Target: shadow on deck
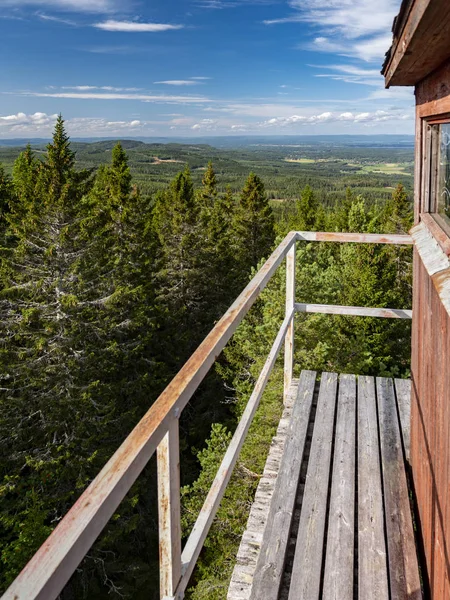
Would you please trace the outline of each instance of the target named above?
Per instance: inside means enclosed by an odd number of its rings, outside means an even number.
[[[264,470],[241,544],[228,594],[228,600],[390,600],[420,600],[422,596],[405,467],[409,456],[410,381],[328,373],[322,373],[319,383],[315,372],[303,371],[299,380],[294,380],[285,401],[285,409]]]

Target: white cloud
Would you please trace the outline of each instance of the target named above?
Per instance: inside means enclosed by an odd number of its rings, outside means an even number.
[[[153,83],[157,84],[161,84],[175,86],[187,86],[198,85],[199,83],[200,82],[190,79],[188,80],[171,80],[157,81]]]
[[[93,27],[107,31],[118,32],[159,32],[182,29],[185,25],[178,25],[159,23],[146,23],[134,21],[120,21],[109,19],[105,21],[93,24]]]
[[[358,41],[340,40],[342,41],[334,41],[327,37],[316,37],[307,47],[310,49],[321,52],[338,54],[344,56],[359,59],[366,62],[376,62],[381,66],[382,58],[387,51],[391,44],[392,38],[390,34],[382,34],[382,35]]]
[[[39,112],[32,114],[20,113],[4,116],[0,116],[0,135],[7,136],[35,135],[37,134],[50,136],[53,130],[58,115]],[[149,132],[148,127],[149,123],[135,119],[127,121],[128,120],[113,121],[102,118],[75,118],[64,121],[69,135],[100,135],[129,132],[131,134],[135,135],[137,131],[141,131],[144,129]]]
[[[292,115],[288,117],[275,117],[258,124],[258,126],[264,128],[278,126],[284,127],[301,124],[315,125],[336,122],[344,122],[356,124],[380,123],[388,121],[393,121],[413,119],[413,114],[404,113],[397,110],[388,111],[382,110],[378,110],[373,112],[325,112],[313,115]]]
[[[188,79],[201,81],[204,80],[211,80],[212,78],[213,77],[198,76],[196,77],[191,77]]]
[[[314,24],[327,31],[331,30],[346,39],[354,39],[390,30],[393,20],[399,9],[400,0],[377,0],[375,7],[373,0],[332,0],[325,2],[321,0],[291,0],[290,6],[299,12],[296,16],[303,21]]]
[[[275,0],[196,0],[196,5],[202,8],[221,10],[221,9],[232,8],[249,5],[258,5],[273,4]]]
[[[18,92],[17,95],[37,97],[85,100],[126,100],[161,103],[204,103],[209,101],[207,97],[199,96],[160,95],[145,94],[143,93],[111,93],[90,91],[84,92],[75,91],[73,92]]]
[[[201,121],[195,124],[190,128],[195,131],[202,130],[211,131],[216,129],[217,127],[218,122],[216,120],[212,119],[202,119]]]
[[[320,73],[315,75],[316,77],[329,78],[338,81],[343,81],[349,83],[361,84],[379,87],[382,83],[382,78],[379,71],[376,69],[369,69],[347,64],[340,65],[310,65],[316,68],[326,70],[335,71],[331,73]]]
[[[391,43],[390,29],[394,18],[399,8],[400,0],[377,0],[375,7],[373,0],[330,0],[326,2],[322,0],[290,0],[289,5],[294,12],[287,16],[264,21],[265,25],[273,25],[291,22],[307,22],[314,26],[321,33],[309,47],[318,51],[342,54],[366,61],[376,61],[381,62],[384,55]]]
[[[59,10],[74,12],[99,13],[107,13],[118,7],[118,1],[114,0],[0,0],[0,7],[8,7],[12,8],[26,6],[52,7]]]
[[[52,15],[48,15],[43,13],[36,13],[36,16],[43,20],[47,21],[60,23],[75,27],[77,26],[77,23],[71,20],[58,17]]]
[[[0,116],[0,131],[3,136],[5,132],[16,134],[23,131],[31,131],[34,133],[51,130],[57,118],[58,114],[49,115],[42,112],[36,112],[33,114],[26,114],[20,111],[19,113],[5,116]]]
[[[117,92],[130,91],[132,92],[141,90],[143,88],[124,87],[102,86],[78,85],[80,86],[62,86],[61,89],[84,91],[96,90],[113,91]],[[54,86],[49,86],[52,87]]]

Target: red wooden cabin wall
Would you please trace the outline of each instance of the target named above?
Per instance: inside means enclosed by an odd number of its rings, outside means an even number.
[[[450,600],[450,316],[444,307],[432,280],[415,249],[414,264],[414,280],[412,362],[411,455],[411,462],[427,568],[432,600]],[[437,116],[446,116],[450,114],[450,61],[416,87],[417,110],[416,171],[416,223],[420,218],[423,205],[421,194],[422,162],[423,156],[421,119]]]

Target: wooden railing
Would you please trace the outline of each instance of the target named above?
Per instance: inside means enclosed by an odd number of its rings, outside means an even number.
[[[103,529],[153,454],[157,451],[160,554],[160,596],[165,599],[182,599],[195,565],[228,483],[279,352],[284,342],[284,390],[286,395],[292,381],[294,356],[294,318],[296,312],[340,314],[390,318],[411,318],[411,311],[394,309],[302,304],[295,303],[295,266],[297,241],[315,241],[387,244],[413,244],[412,237],[405,235],[388,235],[344,233],[290,232],[167,387],[55,529],[5,593],[2,600],[52,600],[56,598]],[[179,418],[184,408],[246,314],[279,266],[286,257],[286,308],[285,317],[195,524],[183,550],[181,546],[179,453]]]

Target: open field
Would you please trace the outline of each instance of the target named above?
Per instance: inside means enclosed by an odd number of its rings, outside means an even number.
[[[404,175],[411,176],[414,174],[405,170],[412,166],[412,163],[389,163],[371,164],[360,165],[353,163],[349,163],[349,166],[354,166],[360,168],[360,171],[368,173],[378,173],[398,175]]]

